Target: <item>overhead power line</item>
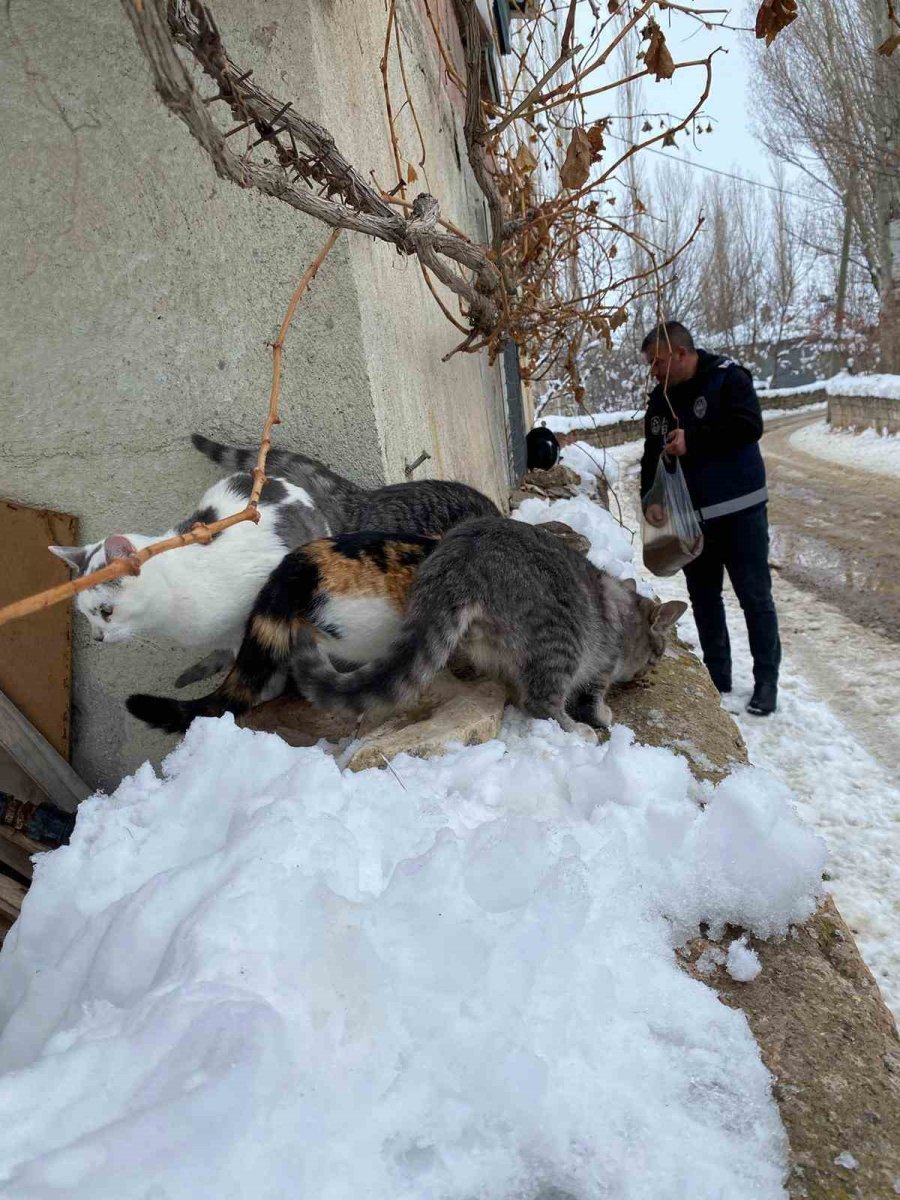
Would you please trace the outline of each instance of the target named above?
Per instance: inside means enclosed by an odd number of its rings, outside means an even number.
[[[804,200],[811,203],[836,207],[842,207],[839,202],[826,200],[765,183],[722,170],[651,147],[643,148],[668,160],[673,160],[698,169],[744,183],[748,185]],[[628,139],[612,134],[607,134],[612,138],[628,145],[632,144]]]

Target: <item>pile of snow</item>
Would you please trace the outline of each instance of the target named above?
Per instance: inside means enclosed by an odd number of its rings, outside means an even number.
[[[633,534],[614,519],[610,512],[583,495],[569,499],[550,501],[537,497],[527,498],[513,513],[513,518],[534,525],[556,520],[565,523],[589,539],[591,546],[588,557],[595,566],[618,579],[637,578],[637,572],[632,561],[633,547]],[[652,594],[651,589],[642,587],[648,595]]]
[[[815,911],[825,859],[824,844],[797,820],[786,788],[765,772],[743,767],[716,786],[694,780],[685,761],[669,750],[639,746],[623,726],[601,747],[510,711],[498,740],[428,761],[399,756],[389,771],[343,772],[329,747],[293,748],[274,735],[238,729],[231,718],[197,721],[158,775],[147,764],[112,794],[85,801],[70,845],[41,857],[20,918],[0,954],[0,1191],[6,1200],[65,1194],[67,1200],[248,1200],[423,1200],[562,1200],[710,1200],[736,1196],[782,1200],[788,1148],[767,1074],[744,1017],[679,968],[673,951],[701,929],[717,939],[730,922],[760,937],[779,936]],[[632,570],[630,536],[604,511],[581,496],[560,502],[525,501],[520,520],[564,520],[591,538],[593,558],[621,573]]]
[[[791,444],[803,451],[825,460],[873,474],[900,476],[900,435],[885,435],[873,429],[866,429],[859,433],[848,430],[835,430],[827,422],[821,421],[798,430],[790,436]]]
[[[563,448],[560,458],[560,462],[580,476],[585,491],[593,491],[595,479],[603,476],[610,485],[619,481],[619,470],[617,460],[603,447],[598,447],[584,441],[577,441]]]
[[[589,429],[640,419],[643,415],[643,407],[606,412],[582,413],[574,416],[544,415],[539,419],[539,424],[544,424],[555,433],[568,433],[575,429]]]
[[[745,767],[715,787],[694,782],[684,761],[668,751],[636,745],[623,727],[602,747],[513,714],[498,741],[454,751],[434,762],[398,757],[391,772],[343,773],[325,748],[294,749],[273,735],[238,729],[230,718],[197,721],[157,776],[148,764],[110,796],[85,801],[70,845],[42,857],[20,918],[0,955],[0,1116],[0,1189],[7,1200],[63,1194],[70,1200],[314,1197],[318,1200],[536,1197],[556,1189],[579,1200],[706,1200],[727,1196],[781,1197],[787,1147],[769,1082],[744,1017],[678,968],[672,951],[707,920],[715,937],[729,921],[770,937],[814,911],[824,859],[823,845],[794,818],[787,790],[766,774]]]
[[[900,374],[880,374],[860,375],[840,374],[828,380],[825,386],[828,394],[839,397],[870,397],[900,400]]]

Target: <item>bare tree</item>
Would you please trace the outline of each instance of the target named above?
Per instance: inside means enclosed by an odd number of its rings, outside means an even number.
[[[882,0],[820,0],[814,21],[798,21],[784,32],[773,47],[760,51],[755,76],[755,106],[763,139],[778,157],[813,175],[830,189],[833,199],[848,203],[856,243],[867,264],[871,280],[881,299],[881,339],[883,367],[900,372],[900,298],[892,267],[889,225],[900,216],[900,60],[890,55],[891,38],[897,34]]]

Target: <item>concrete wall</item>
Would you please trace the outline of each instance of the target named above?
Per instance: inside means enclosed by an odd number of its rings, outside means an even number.
[[[828,400],[828,422],[836,428],[852,428],[858,430],[870,428],[891,434],[900,434],[900,400],[881,397],[852,397],[830,396]]]
[[[188,513],[216,473],[186,442],[193,428],[252,444],[258,440],[270,383],[271,341],[297,279],[324,241],[325,229],[283,205],[221,182],[183,125],[167,113],[151,88],[148,71],[118,4],[84,5],[72,0],[34,0],[10,7],[0,48],[4,184],[0,194],[5,302],[0,319],[0,496],[76,513],[85,542],[116,530],[161,533]],[[427,448],[434,459],[418,472],[465,478],[498,497],[506,491],[505,418],[499,371],[480,359],[440,360],[458,338],[420,281],[417,267],[381,244],[344,234],[298,313],[286,350],[280,440],[320,457],[363,482],[403,478],[403,464]],[[334,0],[217,0],[215,12],[232,57],[253,67],[260,82],[328,124],[359,168],[392,182],[378,66],[385,29],[383,5]],[[165,689],[186,661],[182,651],[89,645],[83,621],[75,619],[74,764],[89,783],[112,787],[147,756],[157,760],[174,742],[139,728],[121,706],[128,691]],[[428,178],[449,216],[479,236],[484,211],[462,157],[461,123],[437,87],[434,52],[418,40],[406,63],[429,148]],[[402,0],[398,7],[404,39],[415,38],[415,4]]]

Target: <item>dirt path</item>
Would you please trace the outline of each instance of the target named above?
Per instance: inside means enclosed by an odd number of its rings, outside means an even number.
[[[877,631],[896,642],[900,641],[900,479],[863,473],[814,458],[790,443],[792,432],[822,417],[817,415],[783,420],[767,430],[762,442],[770,491],[769,517],[772,534],[772,560],[781,578],[819,596],[855,622]]]

